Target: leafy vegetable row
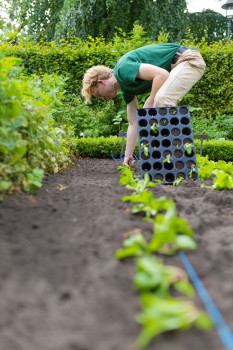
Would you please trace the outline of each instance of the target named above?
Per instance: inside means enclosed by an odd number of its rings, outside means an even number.
[[[132,213],[144,212],[146,216],[142,219],[153,224],[153,233],[150,242],[147,242],[144,236],[140,230],[132,231],[123,243],[123,248],[119,250],[115,253],[116,258],[121,259],[133,256],[135,257],[136,271],[134,278],[134,285],[139,292],[142,309],[141,313],[136,316],[136,321],[142,325],[142,330],[138,338],[137,345],[144,350],[154,337],[165,331],[190,328],[193,325],[202,329],[209,329],[212,324],[206,313],[196,307],[194,303],[190,298],[194,297],[195,293],[184,270],[171,266],[165,266],[161,260],[152,253],[169,254],[174,254],[179,249],[196,249],[196,244],[193,239],[193,232],[188,222],[177,215],[176,205],[173,200],[165,197],[156,199],[151,192],[147,191],[149,187],[155,187],[154,183],[150,182],[149,175],[145,174],[144,179],[139,180],[129,167],[121,166],[117,168],[121,171],[120,180],[121,185],[125,185],[127,189],[134,190],[132,195],[123,197],[122,201],[129,201],[135,204],[132,210]],[[176,297],[172,296],[172,288],[185,295],[181,297]]]
[[[209,186],[202,185],[202,187],[206,187],[219,190],[226,189],[232,189],[233,187],[233,164],[229,162],[229,163],[224,162],[226,161],[219,160],[218,162],[210,161],[209,162],[208,156],[204,157],[200,157],[200,155],[197,155],[198,168],[200,179],[205,180],[211,178],[212,175],[216,175],[213,179],[213,185],[208,187]]]

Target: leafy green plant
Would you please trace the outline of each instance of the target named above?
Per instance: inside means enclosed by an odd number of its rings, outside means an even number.
[[[183,329],[187,329],[194,325],[199,328],[206,330],[212,328],[212,323],[207,315],[196,307],[193,302],[182,299],[169,297],[161,298],[151,293],[143,293],[141,296],[142,312],[136,316],[136,321],[142,325],[142,330],[137,342],[138,346],[142,349],[145,349],[152,339],[163,332],[172,330]]]
[[[64,168],[71,162],[70,155],[75,148],[75,140],[72,128],[65,125],[58,125],[54,122],[53,113],[56,109],[58,105],[62,104],[61,100],[63,95],[62,88],[66,80],[55,74],[51,76],[47,74],[41,77],[33,75],[29,78],[23,75],[19,59],[11,57],[9,58],[0,57],[0,98],[1,102],[0,109],[0,188],[2,193],[12,192],[21,188],[27,191],[32,190],[32,191],[41,186],[43,176],[45,172],[57,172],[60,168]]]
[[[152,255],[145,255],[140,257],[135,260],[137,270],[134,277],[134,286],[142,292],[152,292],[157,295],[161,297],[165,297],[170,295],[170,289],[173,284],[174,288],[192,298],[195,294],[194,290],[192,286],[188,280],[187,275],[182,269],[172,266],[168,266],[164,265],[162,261],[156,257]]]
[[[193,234],[193,230],[190,228],[190,224],[186,220],[179,217],[177,215],[176,207],[174,202],[170,199],[170,204],[168,209],[165,214],[159,214],[155,217],[153,227],[153,235],[149,244],[148,245],[148,251],[153,252],[161,250],[160,251],[165,254],[174,254],[177,249],[196,249],[196,245],[192,238]],[[184,236],[188,236],[188,238],[184,238]]]
[[[153,123],[151,127],[151,129],[156,135],[157,131],[157,128],[159,128],[159,125],[155,123]]]
[[[171,163],[172,159],[173,159],[171,155],[169,154],[165,157],[167,158],[163,160],[164,163],[168,162],[166,163]]]
[[[44,170],[42,169],[33,168],[31,172],[26,175],[27,180],[24,181],[23,185],[23,189],[26,191],[31,192],[35,192],[36,189],[42,187],[42,180],[44,176]]]
[[[165,331],[179,329],[185,329],[195,325],[200,328],[205,329],[209,329],[212,325],[208,316],[191,302],[180,298],[175,298],[171,296],[171,287],[173,287],[178,291],[190,297],[194,297],[194,291],[192,285],[190,284],[184,271],[172,266],[166,266],[151,253],[156,252],[164,254],[173,254],[180,249],[196,249],[196,244],[192,238],[193,232],[188,222],[177,216],[176,206],[173,200],[163,197],[156,199],[153,196],[146,188],[149,180],[149,174],[145,175],[143,186],[139,186],[140,181],[132,172],[129,167],[118,167],[121,172],[120,179],[120,183],[134,191],[132,195],[123,197],[122,200],[137,203],[132,209],[132,213],[137,213],[141,211],[146,213],[144,220],[153,223],[153,236],[148,244],[141,232],[132,235],[124,240],[122,249],[118,250],[115,255],[118,259],[135,256],[138,258],[135,261],[137,270],[134,279],[134,285],[139,291],[141,295],[142,312],[137,315],[136,319],[142,326],[142,330],[137,342],[139,347],[143,349],[147,347],[152,338]]]
[[[199,171],[199,175],[201,179],[207,179],[211,177],[211,175],[216,175],[213,179],[214,184],[212,186],[208,186],[202,185],[202,187],[206,187],[218,190],[225,189],[231,189],[233,185],[233,164],[231,163],[227,163],[221,160],[217,162],[209,161],[208,156],[204,157],[200,157],[198,154],[197,159]]]
[[[145,251],[147,246],[147,244],[144,237],[141,233],[137,233],[139,234],[133,235],[129,237],[123,241],[123,249],[120,249],[116,251],[115,256],[118,259],[123,259],[127,257],[142,255]]]
[[[185,182],[185,180],[181,177],[177,178],[173,183],[173,186],[178,186],[182,181]]]
[[[191,143],[185,143],[184,146],[184,148],[188,155],[191,155],[192,153],[192,148],[194,148],[194,145]]]
[[[211,172],[215,175],[217,176],[213,178],[213,180],[214,184],[212,186],[208,186],[202,185],[202,187],[210,188],[219,190],[226,189],[232,189],[233,187],[233,176],[230,175],[221,170],[216,169]]]
[[[141,148],[145,149],[144,150],[144,155],[147,156],[148,156],[149,152],[148,149],[149,143],[145,144],[141,144]]]
[[[196,170],[195,165],[196,164],[192,164],[191,167],[191,169],[188,175],[190,179],[191,177],[192,179],[193,172]]]
[[[150,178],[148,174],[147,173],[144,175],[144,179],[139,180],[133,173],[130,168],[129,166],[119,166],[118,169],[119,170],[121,171],[120,182],[122,185],[126,185],[126,188],[135,191],[136,194],[141,193],[148,187],[155,187],[155,184],[152,182],[150,182]]]
[[[142,191],[144,192],[138,193],[134,192],[132,196],[124,196],[121,201],[129,201],[134,203],[138,203],[133,207],[132,212],[133,214],[141,212],[145,212],[147,220],[154,216],[160,211],[163,210],[167,210],[169,205],[169,200],[165,197],[161,197],[157,199],[154,199],[154,197],[152,193],[147,191],[147,190]]]

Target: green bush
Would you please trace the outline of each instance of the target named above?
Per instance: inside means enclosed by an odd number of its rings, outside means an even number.
[[[213,118],[217,115],[224,115],[228,116],[233,114],[233,92],[232,88],[233,80],[232,70],[233,62],[233,41],[230,41],[229,46],[224,42],[217,42],[209,46],[205,43],[200,47],[200,51],[206,63],[206,69],[204,74],[200,81],[191,89],[191,92],[194,97],[186,100],[186,103],[192,106],[202,107],[203,111],[201,114],[199,111],[193,113],[193,115],[200,115],[203,117],[211,117]],[[185,42],[183,43],[191,46],[193,43]]]
[[[117,158],[120,156],[121,149],[122,139],[123,138],[115,136],[111,136],[107,138],[102,137],[96,138],[91,138],[89,137],[85,138],[81,138],[77,140],[77,150],[80,157],[102,158],[111,158],[112,153],[114,157]]]
[[[222,141],[214,140],[204,140],[203,143],[203,148],[202,153],[203,157],[208,155],[209,159],[214,161],[223,160],[227,162],[233,162],[233,141],[229,141],[221,140]],[[200,153],[201,140],[195,140],[195,144],[196,152]]]
[[[75,139],[73,131],[70,126],[62,125],[57,125],[54,121],[52,113],[56,110],[57,106],[62,105],[61,99],[63,95],[62,88],[65,82],[63,77],[54,74],[50,75],[46,74],[41,77],[34,75],[29,78],[21,74],[20,60],[14,57],[6,58],[0,57],[0,169],[0,192],[10,192],[22,187],[27,191],[32,190],[41,186],[41,182],[45,172],[56,172],[62,167],[66,167],[70,161],[70,153],[75,152]]]
[[[214,118],[210,117],[208,118],[201,116],[193,116],[191,112],[191,114],[192,126],[194,138],[197,138],[198,134],[207,134],[209,139],[216,139],[223,138],[233,140],[233,116],[219,115],[218,113]]]
[[[116,105],[113,100],[109,100],[104,104],[86,105],[82,98],[73,94],[66,96],[66,100],[64,104],[56,109],[54,116],[55,120],[59,123],[69,123],[73,128],[75,135],[79,136],[90,137],[96,137],[114,135],[118,134],[120,128],[118,123],[114,120],[118,113]]]
[[[122,138],[116,136],[112,136],[107,138],[102,137],[98,138],[83,138],[77,140],[77,149],[79,156],[83,157],[102,158],[111,158],[113,152],[114,158],[119,158],[121,152]],[[204,156],[208,155],[210,160],[218,161],[219,160],[223,160],[227,162],[233,162],[233,141],[223,141],[211,140],[207,141],[203,140],[203,148],[202,155]],[[201,140],[195,140],[195,145],[196,153],[200,153]],[[135,148],[135,154],[138,158],[138,143]],[[126,138],[125,140],[125,146],[126,144]]]
[[[130,36],[128,36],[121,31],[112,41],[106,44],[104,38],[90,38],[85,42],[73,37],[69,42],[61,40],[60,44],[40,42],[40,43],[31,42],[25,43],[21,41],[16,45],[12,45],[8,43],[2,43],[0,50],[9,56],[16,56],[22,58],[25,69],[25,74],[40,74],[49,73],[66,74],[68,78],[66,82],[65,90],[70,93],[80,95],[83,74],[88,68],[94,65],[106,65],[112,68],[118,59],[125,53],[144,45],[151,44],[150,40],[144,36],[144,32],[142,27],[136,25]],[[203,112],[194,112],[193,116],[200,115],[203,117],[214,117],[218,114],[223,115],[233,115],[233,92],[232,88],[233,78],[232,72],[233,60],[233,43],[231,40],[228,46],[223,42],[217,42],[208,46],[204,40],[199,46],[199,48],[207,65],[204,77],[190,90],[194,97],[184,101],[190,105],[203,108]],[[192,47],[197,46],[192,37],[191,39],[182,41],[183,44]],[[103,107],[105,102],[101,102]]]

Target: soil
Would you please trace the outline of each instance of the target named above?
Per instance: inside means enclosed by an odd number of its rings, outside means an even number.
[[[134,320],[134,315],[140,311],[138,295],[132,284],[134,269],[133,259],[119,261],[114,258],[115,251],[121,247],[124,233],[141,228],[148,239],[152,232],[152,225],[142,221],[140,215],[133,215],[126,210],[131,204],[122,202],[121,198],[130,192],[119,184],[118,162],[112,160],[84,159],[77,161],[75,166],[63,173],[47,176],[44,181],[44,186],[33,195],[21,194],[8,197],[0,206],[0,349],[5,350],[136,350],[135,342],[141,328]],[[231,264],[233,257],[233,190],[216,191],[200,188],[201,181],[181,184],[177,187],[160,185],[150,189],[156,197],[165,196],[175,199],[180,216],[188,220],[195,233],[195,238],[199,248],[195,251],[187,253],[188,257],[229,325],[233,329],[233,271]],[[153,340],[148,349],[169,350],[223,350],[224,348],[215,329],[205,332],[192,328],[190,330],[171,332],[162,335]],[[164,258],[164,262],[178,266],[183,266],[178,256]],[[196,296],[196,303],[202,308],[202,302]]]

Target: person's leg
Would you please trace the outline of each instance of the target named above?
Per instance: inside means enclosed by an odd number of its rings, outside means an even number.
[[[205,68],[205,64],[202,63],[201,60],[204,62],[200,56],[200,66],[194,64],[187,60],[178,64],[175,68],[171,70],[169,78],[165,82],[159,90],[156,95],[154,101],[154,107],[173,106],[177,105],[178,101],[182,100],[183,96],[188,93],[188,92],[196,82],[198,82],[204,73]]]

